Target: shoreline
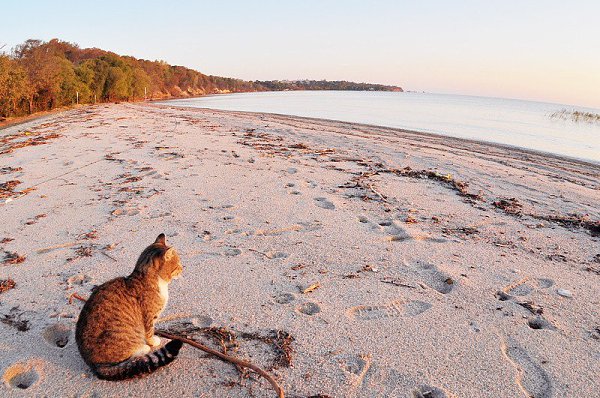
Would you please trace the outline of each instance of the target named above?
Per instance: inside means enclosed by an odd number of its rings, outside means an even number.
[[[339,124],[347,128],[356,130],[355,126],[375,130],[388,131],[394,133],[410,134],[419,137],[425,137],[437,140],[444,140],[452,142],[456,144],[475,144],[484,147],[489,147],[513,151],[520,154],[552,159],[563,162],[577,164],[596,169],[600,174],[600,161],[595,161],[527,148],[504,144],[474,139],[455,137],[446,135],[392,127],[330,119],[319,118],[264,112],[254,112],[223,110],[211,108],[199,108],[162,104],[150,103],[151,106],[171,108],[186,111],[203,110],[225,114],[236,114],[250,116],[273,116],[291,119],[304,120],[308,122],[315,122],[325,124]]]
[[[1,147],[0,257],[0,311],[0,396],[124,396],[134,389],[139,396],[169,395],[242,398],[273,398],[272,387],[263,379],[242,379],[236,368],[184,346],[175,362],[146,377],[123,382],[108,382],[97,379],[80,357],[73,335],[81,303],[68,301],[73,292],[87,298],[95,286],[131,272],[141,251],[162,232],[181,257],[183,275],[169,286],[169,301],[157,328],[182,332],[218,350],[222,348],[269,371],[290,397],[326,396],[356,398],[435,396],[447,398],[517,396],[593,396],[600,388],[596,362],[600,355],[600,325],[598,287],[600,275],[598,185],[598,166],[438,136],[326,120],[137,103],[122,103],[70,110],[31,122],[25,135],[17,125],[4,130],[13,137]]]
[[[349,127],[353,125],[390,131],[394,132],[407,133],[431,137],[442,137],[451,140],[455,140],[467,143],[472,143],[480,145],[486,145],[499,148],[514,150],[526,154],[550,157],[555,158],[559,160],[575,162],[594,167],[600,167],[600,160],[597,161],[565,155],[539,150],[494,142],[475,139],[458,137],[415,130],[356,122],[351,122],[335,119],[328,119],[268,112],[251,112],[245,111],[223,110],[212,108],[201,108],[171,105],[163,103],[171,100],[160,100],[163,104],[158,104],[154,102],[150,105],[171,107],[183,110],[198,109],[204,109],[216,112],[226,112],[253,115],[251,114],[262,115],[268,115],[284,117],[304,119],[316,122],[334,122],[346,125]],[[186,98],[172,99],[175,100],[181,100]],[[234,95],[239,93],[230,93]],[[219,95],[227,95],[225,94],[216,94]]]

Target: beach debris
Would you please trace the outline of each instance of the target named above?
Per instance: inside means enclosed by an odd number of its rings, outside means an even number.
[[[531,301],[527,301],[525,302],[515,302],[519,305],[528,310],[533,314],[537,314],[540,315],[544,313],[543,307],[540,306]]]
[[[284,391],[273,377],[259,367],[249,362],[233,357],[227,355],[203,345],[193,340],[156,329],[155,333],[159,336],[171,339],[178,339],[189,345],[211,354],[225,361],[236,365],[236,368],[243,367],[253,370],[267,380],[274,388],[277,394],[278,398],[284,398],[285,394]]]
[[[511,291],[520,286],[524,284],[530,280],[529,276],[525,276],[525,277],[513,282],[502,289],[502,292],[506,294]]]
[[[90,246],[79,246],[75,251],[78,257],[91,257],[93,254],[93,248]]]
[[[282,330],[273,329],[268,331],[251,333],[243,332],[239,334],[240,338],[245,339],[260,341],[273,349],[276,355],[272,365],[268,369],[272,370],[277,368],[284,367],[288,368],[292,366],[293,355],[294,351],[292,345],[295,339],[290,333]]]
[[[522,204],[515,198],[510,198],[508,199],[500,199],[492,203],[494,207],[498,208],[504,211],[509,214],[520,215],[522,208]]]
[[[39,249],[35,252],[38,254],[43,254],[58,249],[70,247],[83,243],[83,241],[75,241],[73,242],[69,242],[44,248],[40,249]]]
[[[1,322],[22,332],[28,331],[30,328],[30,324],[29,320],[21,319],[21,318],[24,313],[19,311],[19,306],[11,307],[9,314],[5,314],[0,318],[0,322]]]
[[[0,183],[0,198],[4,199],[6,198],[10,198],[14,196],[18,195],[22,192],[15,192],[14,189],[17,185],[21,184],[21,181],[17,180],[10,180],[3,183]]]
[[[10,278],[6,279],[0,280],[0,293],[3,293],[14,288],[16,285],[15,281],[13,279]]]
[[[416,286],[409,284],[405,283],[405,282],[398,278],[390,277],[385,277],[380,280],[380,281],[384,283],[391,284],[395,286],[405,287],[410,288],[416,288]]]
[[[306,294],[312,292],[321,287],[321,286],[320,282],[316,282],[306,286],[299,286],[299,288],[302,294]]]
[[[414,216],[410,215],[408,215],[405,220],[405,223],[414,224],[412,223],[417,223],[419,222]]]
[[[379,269],[368,264],[366,266],[365,264],[359,272],[371,272],[378,273],[379,271]]]
[[[76,285],[82,285],[88,282],[92,279],[89,276],[84,274],[79,273],[70,277],[66,280],[68,287],[71,288],[75,286]]]
[[[15,167],[7,166],[9,167],[4,167],[0,168],[0,174],[8,174],[17,172],[22,171],[22,168],[20,167]]]
[[[600,236],[600,220],[591,220],[588,215],[582,215],[574,213],[571,213],[565,216],[557,215],[528,215],[537,219],[558,224],[569,229],[582,228],[588,230],[591,236],[595,237]]]
[[[0,244],[4,244],[8,243],[15,240],[13,239],[15,238],[9,238],[7,237],[0,240]]]
[[[594,273],[598,275],[600,275],[600,266],[590,265],[586,267],[585,266],[584,270],[590,272]]]
[[[481,192],[475,194],[467,192],[469,186],[468,182],[457,180],[450,174],[442,174],[434,170],[413,170],[409,165],[401,169],[384,169],[379,172],[385,172],[394,174],[398,176],[421,179],[428,179],[440,182],[447,186],[461,195],[474,200],[484,200]]]
[[[568,298],[572,298],[573,296],[572,292],[569,290],[560,288],[558,289],[557,290],[557,294],[563,297]]]
[[[476,227],[470,226],[463,226],[465,227],[448,228],[446,227],[442,228],[442,232],[446,234],[457,234],[470,235],[474,235],[479,233],[479,231]]]
[[[0,155],[10,153],[17,149],[25,147],[46,144],[49,140],[61,137],[61,135],[56,133],[51,133],[44,135],[42,133],[27,131],[23,132],[7,135],[0,138]]]
[[[98,235],[96,230],[95,230],[88,231],[90,232],[80,234],[77,238],[79,240],[93,240],[98,238]]]
[[[4,255],[3,264],[6,265],[12,265],[21,263],[25,261],[26,257],[25,255],[21,255],[15,252],[4,251]]]
[[[77,293],[75,292],[68,296],[68,303],[71,304],[72,304],[74,299],[76,299],[80,301],[85,302],[88,300]]]
[[[495,293],[496,298],[501,301],[507,301],[512,299],[513,297],[503,291],[499,291]]]

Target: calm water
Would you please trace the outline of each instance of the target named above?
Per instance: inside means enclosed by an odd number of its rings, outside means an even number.
[[[600,124],[580,123],[548,117],[551,113],[564,109],[600,113],[600,110],[555,104],[506,99],[435,94],[413,93],[329,91],[296,91],[292,92],[272,92],[217,95],[198,98],[167,101],[173,105],[226,110],[274,113],[337,120],[408,129],[456,137],[473,139],[504,144],[558,154],[600,163]]]

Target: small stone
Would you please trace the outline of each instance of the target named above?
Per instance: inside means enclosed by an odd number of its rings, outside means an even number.
[[[557,292],[560,296],[568,298],[572,298],[573,296],[572,292],[566,289],[564,289],[560,288],[562,289],[557,289]]]

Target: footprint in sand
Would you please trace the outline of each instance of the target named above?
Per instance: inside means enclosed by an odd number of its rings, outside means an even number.
[[[43,337],[45,341],[49,344],[54,347],[63,348],[67,345],[70,339],[71,333],[71,328],[67,324],[61,323],[56,323],[58,324],[51,325],[45,328],[43,332]]]
[[[438,268],[432,264],[424,262],[418,261],[414,265],[404,264],[411,268],[413,272],[417,274],[418,278],[420,279],[428,286],[443,294],[447,294],[451,292],[456,284],[455,280],[445,273],[438,270]]]
[[[532,279],[528,277],[525,277],[513,283],[503,290],[508,296],[526,296],[532,293],[537,289],[546,289],[551,287],[554,285],[554,281],[552,279],[544,278],[540,278]]]
[[[17,363],[12,365],[7,368],[3,375],[4,383],[12,388],[24,390],[29,388],[35,385],[39,382],[40,378],[37,361],[31,361],[23,363]]]
[[[509,360],[518,371],[517,383],[528,397],[537,398],[549,398],[552,394],[552,388],[551,379],[541,366],[521,347],[515,342],[511,340],[503,344],[502,349],[504,353]]]
[[[417,389],[413,390],[412,394],[413,398],[451,398],[443,389],[435,387],[427,386],[422,386]]]
[[[365,305],[356,306],[349,309],[348,313],[350,317],[363,321],[398,317],[403,316],[415,316],[421,314],[433,306],[429,303],[421,301],[415,301],[405,302],[398,300],[385,305],[375,305],[371,306]]]
[[[372,361],[370,355],[357,355],[348,354],[344,355],[341,355],[336,358],[340,367],[349,378],[350,384],[357,386],[361,385],[371,365]]]
[[[319,305],[313,302],[306,302],[297,307],[298,312],[311,316],[321,312],[321,309]]]
[[[223,251],[223,255],[228,257],[232,257],[240,255],[242,252],[241,250],[237,248],[233,248],[229,247],[230,248],[225,248]]]
[[[325,209],[329,210],[333,210],[335,209],[335,205],[324,197],[316,197],[314,198],[315,204],[316,206]]]
[[[528,318],[527,322],[528,326],[532,329],[538,330],[542,329],[551,330],[556,330],[556,327],[551,323],[543,317],[540,315],[536,315],[538,316],[533,316]]]
[[[277,295],[275,298],[275,302],[279,304],[286,304],[290,303],[295,300],[295,298],[294,294],[290,293],[284,293]]]

